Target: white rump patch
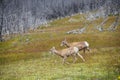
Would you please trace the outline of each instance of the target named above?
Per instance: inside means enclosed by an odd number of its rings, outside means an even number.
[[[79,50],[77,47],[74,47],[74,51],[77,53]]]
[[[86,46],[88,47],[89,46],[88,42],[85,41]]]

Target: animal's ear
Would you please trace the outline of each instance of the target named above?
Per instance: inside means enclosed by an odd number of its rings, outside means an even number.
[[[63,40],[66,41],[66,38]]]

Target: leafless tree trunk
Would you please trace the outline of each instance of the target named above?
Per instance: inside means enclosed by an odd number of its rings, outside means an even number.
[[[120,18],[119,13],[117,17],[116,15],[116,18],[114,22],[113,21],[113,25],[112,23],[108,29],[109,31],[113,31],[116,30],[117,26],[119,22]]]
[[[4,12],[3,7],[3,0],[0,0],[0,9],[1,7],[0,11],[1,9],[0,16],[0,42],[4,40],[2,38],[2,34],[3,22],[3,16]]]
[[[101,24],[97,26],[97,28],[99,31],[103,31],[104,30],[102,26],[103,26],[108,19],[107,17]]]

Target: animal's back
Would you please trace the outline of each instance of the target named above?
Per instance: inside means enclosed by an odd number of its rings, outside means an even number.
[[[88,42],[86,41],[81,41],[83,42],[78,42],[73,45],[75,46],[79,45],[84,46],[89,46]]]
[[[61,55],[63,56],[69,53],[69,48],[64,49],[60,50]]]

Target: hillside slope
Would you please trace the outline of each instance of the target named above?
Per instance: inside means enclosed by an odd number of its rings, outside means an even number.
[[[120,25],[118,25],[117,30],[113,31],[112,32],[108,31],[99,32],[99,31],[95,29],[95,25],[94,24],[98,25],[104,20],[103,18],[94,20],[95,21],[87,21],[83,18],[83,14],[78,14],[73,16],[55,20],[46,25],[40,26],[37,30],[33,31],[29,31],[29,33],[26,33],[22,35],[15,35],[16,37],[9,40],[5,42],[0,43],[0,79],[3,80],[8,80],[6,79],[13,80],[19,80],[17,79],[24,80],[36,80],[34,79],[41,80],[92,80],[112,80],[119,79],[120,75],[120,34]],[[49,53],[49,49],[53,46],[54,46],[59,50],[60,50],[66,47],[60,47],[60,44],[63,39],[65,38],[69,41],[67,42],[83,41],[85,40],[89,42],[91,50],[90,54],[88,51],[85,55],[81,50],[80,54],[86,59],[86,62],[82,62],[80,58],[76,63],[72,64],[71,61],[72,63],[72,59],[70,56],[67,61],[71,63],[71,64],[67,65],[67,64],[63,65],[61,60],[60,57],[56,56],[57,55],[52,55]],[[75,29],[84,28],[82,27],[87,26],[86,29],[85,33],[81,34],[66,34],[66,32]],[[105,27],[106,28],[115,20],[115,16],[109,16],[109,20],[106,22]]]

